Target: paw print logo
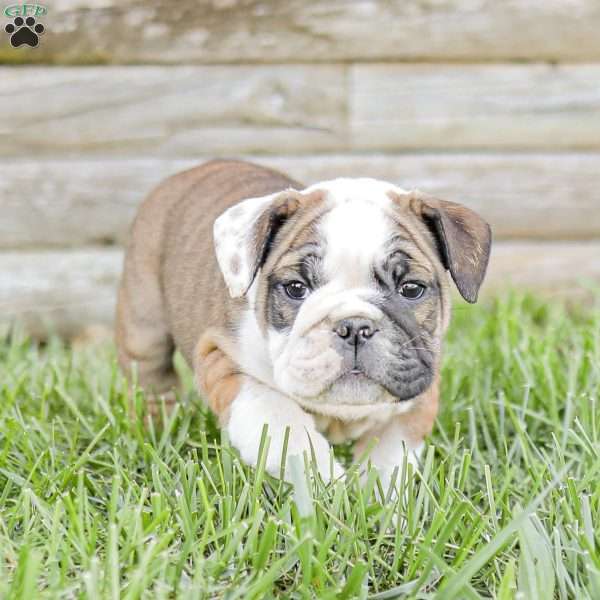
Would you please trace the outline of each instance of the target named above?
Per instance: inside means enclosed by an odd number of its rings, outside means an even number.
[[[36,47],[39,42],[39,36],[44,33],[45,27],[41,23],[37,23],[34,17],[28,17],[24,20],[21,16],[17,16],[12,23],[8,23],[5,27],[5,31],[10,35],[10,43],[15,48],[23,45],[27,45],[31,47]]]

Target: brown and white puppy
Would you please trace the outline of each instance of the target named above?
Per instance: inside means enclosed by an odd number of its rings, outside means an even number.
[[[175,387],[172,354],[177,347],[196,373],[199,387],[246,463],[256,464],[262,429],[267,423],[271,440],[266,470],[278,475],[286,428],[290,428],[287,456],[314,451],[318,467],[324,477],[331,476],[329,443],[353,440],[358,455],[374,440],[371,461],[387,479],[395,466],[402,464],[406,447],[412,461],[436,419],[442,337],[451,316],[447,270],[464,298],[475,303],[487,266],[491,242],[490,227],[470,209],[373,179],[340,179],[303,187],[278,172],[244,162],[215,161],[169,178],[144,202],[133,224],[118,301],[117,338],[120,364],[128,371],[135,362],[140,385],[159,395]],[[341,474],[341,467],[334,463],[333,476]]]

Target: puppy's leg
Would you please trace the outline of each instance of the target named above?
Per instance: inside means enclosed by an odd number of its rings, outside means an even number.
[[[414,408],[406,413],[397,415],[384,424],[367,431],[355,444],[354,454],[357,459],[373,444],[369,456],[371,463],[379,472],[384,491],[388,491],[394,469],[398,467],[400,471],[406,457],[407,464],[417,465],[424,446],[424,438],[431,432],[438,409],[438,378],[420,398],[416,399]]]
[[[406,457],[407,464],[411,464],[416,468],[423,448],[423,440],[418,440],[409,435],[401,423],[396,419],[379,428],[371,430],[356,442],[353,455],[358,459],[372,444],[372,449],[368,455],[371,465],[377,469],[384,491],[387,492],[391,483],[393,472],[397,466],[400,473]]]
[[[119,291],[116,320],[116,339],[119,364],[131,381],[135,369],[138,383],[147,392],[148,412],[155,417],[159,412],[163,400],[169,410],[173,408],[178,380],[172,364],[174,345],[167,326],[157,271],[141,256],[137,256],[135,252],[130,252],[126,258],[123,277]]]
[[[225,426],[228,420],[231,404],[239,392],[242,381],[242,375],[236,364],[225,349],[226,345],[223,340],[227,339],[219,332],[211,329],[205,332],[195,349],[194,370],[198,387],[203,397],[213,412],[218,418],[221,426]]]
[[[239,391],[230,407],[227,429],[232,445],[238,449],[243,460],[248,464],[257,465],[262,431],[266,423],[270,442],[266,463],[266,470],[272,475],[278,477],[280,473],[281,461],[287,427],[290,431],[287,450],[287,458],[297,455],[302,458],[304,451],[311,458],[313,449],[319,473],[325,481],[343,475],[343,470],[337,461],[333,461],[333,474],[330,468],[330,446],[324,437],[316,430],[313,417],[304,411],[296,402],[282,394],[244,375]],[[285,479],[289,481],[289,459],[285,466]]]

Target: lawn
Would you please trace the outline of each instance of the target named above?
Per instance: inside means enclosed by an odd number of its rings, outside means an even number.
[[[404,467],[397,477],[405,492],[382,501],[374,472],[363,488],[353,467],[346,481],[325,485],[298,472],[295,489],[243,465],[191,390],[186,393],[179,411],[161,427],[147,429],[128,417],[126,384],[117,369],[111,345],[71,350],[56,338],[41,348],[15,332],[0,342],[0,598],[271,598],[479,598],[600,598],[600,312],[597,308],[569,309],[560,304],[510,293],[497,300],[475,306],[457,304],[444,356],[442,411],[418,473]],[[337,448],[338,455],[347,457],[348,448]]]

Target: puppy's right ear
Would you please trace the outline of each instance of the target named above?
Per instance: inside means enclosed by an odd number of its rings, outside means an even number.
[[[247,292],[255,278],[258,271],[266,259],[270,245],[277,232],[283,225],[299,208],[301,195],[292,189],[266,196],[247,199],[228,209],[216,219],[213,229],[214,244],[217,260],[230,294],[234,298],[243,296]]]

